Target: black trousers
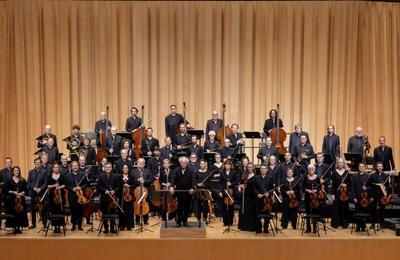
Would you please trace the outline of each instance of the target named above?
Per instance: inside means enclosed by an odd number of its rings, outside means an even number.
[[[179,194],[179,196],[177,196],[178,203],[177,212],[177,223],[186,223],[190,213],[191,206],[191,202],[192,198],[190,194]]]
[[[293,229],[296,229],[297,227],[297,221],[298,211],[298,207],[292,208],[289,207],[289,201],[288,199],[284,199],[282,203],[282,219],[281,224],[282,228],[286,229],[288,226],[289,220],[291,223],[291,225]]]
[[[135,224],[134,225],[133,208],[133,202],[123,202],[122,204],[122,208],[125,213],[125,214],[122,212],[119,213],[119,227],[122,228],[134,228]]]
[[[108,214],[114,214],[116,213],[116,209],[109,208],[109,200],[107,199],[103,199],[101,202],[101,211],[103,215]],[[109,221],[107,220],[103,220],[103,222],[105,230],[108,230],[109,228],[109,223],[111,226],[111,230],[114,230],[115,222],[114,218]]]
[[[346,228],[348,227],[349,219],[349,201],[345,202],[341,201],[339,198],[340,194],[339,193],[336,197],[335,195],[335,200],[333,203],[332,224],[331,222],[332,227],[336,227],[343,226],[341,227]]]
[[[77,201],[72,201],[70,202],[71,216],[71,223],[80,227],[82,226],[83,215],[84,205],[78,204]]]
[[[263,200],[259,199],[257,200],[256,209],[256,215],[257,219],[256,226],[256,230],[257,232],[261,232],[263,228],[264,231],[268,231],[270,220],[269,218],[264,218],[264,222],[262,225],[262,218],[258,218],[259,215],[264,214],[271,213],[269,212],[265,212],[264,209],[264,205]]]

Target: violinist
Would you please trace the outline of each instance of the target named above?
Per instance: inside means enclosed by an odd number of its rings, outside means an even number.
[[[256,176],[255,179],[256,184],[255,185],[255,193],[257,197],[256,200],[256,219],[257,217],[256,232],[261,234],[262,226],[261,219],[257,218],[258,215],[263,214],[267,214],[271,213],[272,209],[272,194],[266,192],[274,187],[274,179],[268,175],[268,169],[266,164],[262,164],[260,167],[260,175]],[[271,220],[268,218],[264,218],[264,223],[263,227],[264,233],[268,233],[269,221]],[[266,204],[263,202],[268,202],[267,208],[263,206]]]
[[[171,164],[171,163],[169,159],[164,159],[163,162],[163,166],[161,170],[160,171],[159,180],[161,187],[162,190],[169,190],[170,186],[171,186],[170,182],[172,178],[172,172],[170,168]],[[163,222],[165,220],[166,216],[165,201],[163,201],[160,208],[160,212],[162,217]],[[163,196],[167,196],[167,198],[163,197],[163,200],[168,199],[166,200],[170,199],[174,205],[176,205],[175,201],[172,197],[171,195],[164,193]],[[173,218],[174,214],[173,212],[169,212],[169,220]]]
[[[238,171],[238,178],[241,179],[241,178],[246,171],[248,163],[250,162],[250,160],[248,156],[244,156],[239,163],[238,169],[237,173]]]
[[[123,164],[121,171],[121,175],[118,175],[120,180],[120,186],[121,188],[119,197],[121,198],[122,203],[122,208],[125,213],[119,212],[119,226],[120,230],[125,230],[125,227],[128,231],[134,228],[133,207],[133,191],[135,184],[133,176],[130,173],[128,164]]]
[[[308,140],[306,135],[302,134],[300,138],[300,145],[299,145],[295,147],[293,155],[294,157],[300,165],[301,169],[301,175],[302,175],[307,172],[307,165],[311,164],[310,163],[310,160],[315,157],[314,150],[311,144],[306,142]]]
[[[27,184],[25,180],[21,175],[21,171],[18,166],[14,166],[12,169],[11,177],[6,181],[4,186],[5,200],[5,212],[8,214],[14,215],[14,218],[6,221],[6,227],[10,227],[14,228],[16,234],[18,233],[22,233],[21,228],[24,227],[28,227],[28,222],[27,211],[25,201],[25,196],[28,192],[27,188]]]
[[[104,167],[105,173],[99,176],[97,184],[97,190],[99,191],[100,195],[101,204],[100,209],[103,214],[115,214],[115,207],[109,207],[114,198],[118,202],[116,195],[119,191],[119,182],[118,175],[112,173],[112,167],[111,163],[107,162]],[[109,225],[108,221],[104,220],[104,232],[105,234],[109,233]],[[111,229],[111,233],[116,233],[114,219],[110,220]],[[112,200],[111,195],[113,198]]]
[[[153,177],[151,172],[149,169],[145,169],[145,159],[140,157],[137,161],[137,168],[133,170],[132,169],[131,175],[133,176],[135,184],[135,188],[141,186],[141,184],[149,191],[150,191],[150,187],[152,183]],[[143,217],[143,221],[145,225],[148,225],[149,214],[146,214],[141,217]],[[136,224],[139,225],[140,223],[140,215],[136,215],[135,218]]]
[[[297,164],[298,163],[293,162],[292,160],[292,156],[290,152],[286,152],[284,155],[284,162],[280,164],[280,173],[279,173],[281,181],[280,183],[282,183],[287,177],[287,171],[288,169],[292,169],[293,171],[293,177],[300,177],[299,168]]]
[[[42,153],[40,157],[41,159],[41,170],[44,175],[47,176],[51,174],[52,166],[49,162],[48,159],[48,155],[46,153]]]
[[[292,229],[297,229],[297,220],[298,208],[301,198],[300,187],[299,185],[302,177],[296,178],[294,177],[294,173],[292,169],[288,168],[286,173],[286,177],[281,184],[282,184],[281,188],[282,200],[282,220],[281,224],[283,229],[287,229],[289,221],[291,222]]]
[[[35,158],[34,163],[35,166],[34,169],[30,170],[28,174],[27,184],[29,192],[29,196],[31,197],[31,220],[32,226],[31,224],[30,229],[32,229],[36,228],[36,214],[41,211],[40,210],[42,206],[40,200],[45,190],[46,186],[46,182],[47,176],[46,176],[40,171],[41,163],[40,158]]]
[[[179,133],[177,134],[175,134],[174,140],[174,144],[176,148],[176,152],[178,157],[181,156],[189,156],[189,153],[188,146],[191,142],[191,135],[187,133],[187,128],[185,124],[183,123],[182,122],[179,126]]]
[[[241,200],[239,214],[238,228],[243,231],[249,231],[253,232],[256,231],[256,207],[255,203],[256,197],[255,190],[256,184],[255,175],[255,171],[253,163],[249,162],[246,168],[246,171],[240,180],[240,183],[238,187],[239,194],[241,194]]]
[[[390,187],[390,175],[383,173],[384,165],[382,162],[376,162],[376,170],[371,176],[371,184],[372,182],[371,190],[373,194],[375,202],[372,208],[372,210],[376,211],[378,220],[381,229],[385,228],[384,220],[386,205],[389,202],[390,196],[388,188]]]
[[[200,159],[200,168],[195,172],[196,180],[196,188],[205,190],[204,189],[208,190],[209,188],[210,177],[209,175],[211,172],[207,170],[207,163],[204,159]],[[195,204],[197,208],[196,213],[198,219],[201,219],[201,215],[203,215],[203,221],[204,221],[208,224],[209,204],[208,205],[209,202],[205,196],[204,197],[202,193],[197,193],[199,196],[196,197],[196,202]]]
[[[65,203],[63,191],[65,187],[65,181],[64,177],[60,173],[60,167],[58,163],[57,163],[52,166],[51,174],[47,178],[48,199],[50,207],[50,214],[52,215],[59,214],[64,215],[64,203]],[[54,230],[55,233],[61,233],[60,226],[65,224],[65,220],[59,221],[55,221],[51,222],[55,229]]]
[[[127,152],[127,159],[133,163],[137,160],[135,159],[137,159],[133,148],[134,148],[130,140],[126,139],[122,140],[121,151],[124,150],[128,151]]]
[[[304,202],[306,214],[309,216],[312,213],[318,213],[319,211],[319,202],[317,196],[318,188],[320,184],[320,179],[316,173],[315,172],[315,166],[311,164],[310,163],[307,167],[307,174],[304,178],[303,183],[303,187],[305,195],[305,199]],[[306,229],[305,233],[310,233],[311,231],[311,227],[310,218],[307,218]],[[317,223],[313,221],[313,233],[316,233],[316,227]]]
[[[194,171],[192,172],[196,172],[199,168],[200,170],[200,161],[199,161],[197,156],[194,152],[193,154],[190,154],[189,160],[189,164],[188,166]]]
[[[326,191],[326,187],[330,186],[331,176],[332,172],[331,171],[332,164],[330,168],[330,166],[325,163],[324,162],[324,156],[322,152],[318,152],[316,155],[316,161],[315,165],[316,173],[320,179],[322,184],[321,186],[321,190],[323,187],[324,191],[325,193]]]
[[[371,181],[369,175],[366,171],[366,165],[364,162],[360,162],[358,166],[359,173],[355,176],[353,178],[351,183],[352,185],[351,193],[354,204],[355,202],[356,212],[370,213],[370,209],[371,203],[374,199],[371,196]],[[356,223],[356,232],[365,231],[366,228],[365,223]]]
[[[332,220],[331,224],[333,228],[343,227],[345,230],[348,226],[349,220],[349,203],[351,183],[351,177],[348,170],[347,171],[345,162],[342,158],[338,158],[336,164],[336,168],[332,174],[332,189],[333,209]]]
[[[153,156],[148,160],[148,163],[147,168],[151,171],[153,178],[158,174],[161,167],[162,161],[160,157],[160,151],[159,147],[155,147],[153,152]]]
[[[218,150],[218,152],[221,156],[223,161],[227,160],[231,160],[232,161],[235,157],[235,150],[232,146],[231,148],[231,142],[229,138],[226,138],[224,141],[224,146]]]
[[[86,165],[95,165],[96,161],[96,152],[94,148],[90,145],[91,139],[87,136],[86,135],[83,139],[83,145],[81,149],[81,151],[85,153],[87,155],[85,156],[86,162],[85,160]]]
[[[84,203],[79,200],[86,200],[77,196],[84,196],[84,191],[88,186],[88,177],[85,172],[80,170],[76,161],[71,162],[71,171],[65,176],[65,180],[68,191],[68,197],[70,205],[71,211],[71,217],[72,227],[71,231],[75,231],[77,227],[79,231],[82,231],[82,223],[84,212]]]
[[[62,175],[67,175],[65,174],[69,173],[70,169],[70,165],[68,163],[68,156],[66,155],[62,155],[61,157],[61,161],[60,172]]]
[[[221,199],[222,197],[222,202],[220,207],[223,219],[224,226],[232,226],[234,217],[234,193],[239,182],[238,176],[236,172],[234,171],[233,164],[230,160],[226,160],[223,164],[222,171],[220,172],[219,181],[220,188],[219,195]]]
[[[277,121],[276,123],[277,117],[278,115],[277,110],[273,109],[269,112],[269,119],[266,120],[264,124],[263,130],[266,135],[269,136],[272,129],[277,127]],[[279,117],[279,128],[282,128],[283,126],[282,120]]]
[[[216,152],[217,148],[218,150],[219,145],[218,141],[215,139],[216,133],[216,132],[212,130],[208,132],[208,137],[206,141],[204,143],[204,151],[209,153],[212,152]]]
[[[265,145],[261,146],[257,155],[257,158],[261,160],[264,163],[268,162],[270,156],[278,156],[278,154],[277,149],[273,146],[272,145],[272,141],[271,137],[267,137],[265,141]]]
[[[143,156],[148,157],[154,156],[153,155],[153,153],[155,148],[160,146],[159,141],[159,140],[153,137],[153,129],[150,127],[146,129],[146,134],[143,138],[141,142],[141,147]]]
[[[142,120],[141,118],[137,116],[138,112],[138,110],[136,107],[132,107],[131,110],[131,115],[128,119],[127,117],[125,128],[126,131],[131,133],[132,132],[138,129],[142,124]]]

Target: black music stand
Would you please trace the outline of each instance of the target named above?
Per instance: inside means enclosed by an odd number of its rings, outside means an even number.
[[[202,139],[204,135],[204,131],[202,130],[191,129],[187,130],[187,133],[191,135],[192,137],[193,135],[196,136],[200,143],[201,146],[201,139]]]
[[[324,154],[323,157],[324,155],[324,162],[329,165],[331,165],[335,160],[336,162],[336,158],[332,158],[332,155],[328,154]]]
[[[204,152],[203,155],[204,160],[206,160],[209,166],[210,166],[215,163],[215,154],[217,153],[213,152]]]
[[[119,156],[117,155],[107,155],[107,161],[111,163],[112,165],[113,167],[115,163],[119,158]]]
[[[129,132],[117,132],[116,135],[120,136],[124,139],[126,139],[132,141],[132,134]]]
[[[252,145],[251,144],[252,154],[252,161],[254,158],[254,139],[262,139],[262,137],[260,133],[261,132],[255,131],[244,131],[244,136],[245,134],[246,139],[251,139]]]
[[[347,161],[351,161],[351,165],[353,170],[355,171],[359,170],[357,168],[359,163],[363,161],[362,160],[361,154],[357,153],[344,153],[344,156]]]

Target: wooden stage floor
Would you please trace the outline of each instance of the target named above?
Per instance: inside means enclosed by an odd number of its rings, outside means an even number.
[[[110,258],[108,259],[135,258],[140,257],[144,259],[242,259],[251,257],[253,259],[312,259],[316,260],[325,259],[377,259],[381,260],[400,259],[400,237],[396,237],[393,231],[387,229],[373,233],[369,236],[365,233],[356,233],[350,234],[350,230],[336,229],[335,232],[328,230],[326,236],[322,230],[320,238],[313,234],[306,234],[302,236],[300,230],[287,229],[273,237],[271,233],[258,235],[252,232],[239,232],[223,233],[224,228],[219,219],[213,219],[211,226],[206,228],[206,239],[160,239],[160,225],[151,226],[161,221],[156,217],[150,219],[150,226],[145,226],[154,232],[137,233],[133,231],[121,231],[118,236],[111,234],[97,236],[97,232],[85,233],[89,226],[84,226],[84,231],[70,231],[70,224],[65,237],[61,234],[54,234],[50,230],[46,238],[43,232],[37,233],[38,229],[34,230],[27,230],[16,236],[7,234],[3,229],[0,233],[0,259],[77,259],[99,259]],[[193,217],[190,221],[196,221]]]

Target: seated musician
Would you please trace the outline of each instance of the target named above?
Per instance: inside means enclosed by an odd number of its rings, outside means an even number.
[[[141,186],[142,184],[147,190],[149,195],[150,191],[150,186],[152,183],[153,177],[151,172],[149,169],[145,169],[145,159],[140,157],[137,161],[137,168],[133,169],[131,173],[134,179],[135,185],[136,188]],[[140,216],[140,212],[135,212],[135,219],[136,225],[139,225],[142,217],[142,219],[144,224],[148,225],[149,214],[148,213],[144,215]],[[135,198],[136,200],[135,204],[139,198]]]
[[[112,167],[111,163],[107,162],[104,167],[105,173],[99,176],[97,184],[97,189],[100,194],[101,205],[100,209],[103,215],[108,214],[115,214],[115,209],[114,205],[110,202],[114,201],[118,202],[117,194],[119,194],[119,182],[118,175],[112,173]],[[115,223],[114,218],[110,220],[111,229],[111,233],[116,233],[115,227]],[[109,233],[109,225],[108,221],[104,220],[104,232],[105,234]]]
[[[66,175],[70,170],[70,165],[68,163],[68,156],[66,155],[62,155],[61,158],[60,172],[62,175]]]
[[[178,157],[183,156],[189,156],[189,151],[188,146],[191,142],[191,135],[187,133],[187,129],[185,125],[186,124],[181,123],[179,126],[179,133],[177,134],[175,134],[174,143],[175,148],[176,146],[176,152]]]
[[[34,158],[34,168],[29,171],[28,176],[27,183],[29,194],[31,198],[31,224],[30,229],[36,228],[36,216],[38,212],[40,213],[41,204],[40,200],[44,193],[45,192],[47,175],[44,175],[41,171],[41,162],[40,158]]]
[[[307,174],[304,178],[303,183],[303,188],[305,196],[304,202],[305,210],[308,217],[312,213],[319,213],[320,211],[320,207],[319,203],[320,203],[317,199],[313,199],[313,196],[317,196],[317,193],[319,189],[320,184],[320,180],[318,176],[315,172],[315,166],[311,164],[310,163],[307,167]],[[306,229],[305,233],[310,233],[311,231],[311,222],[309,217],[307,218],[306,219]],[[313,233],[316,233],[317,222],[313,220]]]
[[[212,131],[208,132],[208,138],[204,143],[204,151],[209,153],[210,152],[216,152],[217,148],[218,150],[219,145],[218,141],[215,139],[216,133],[215,131],[211,130]]]
[[[386,205],[389,201],[390,196],[389,192],[390,182],[389,184],[390,175],[383,172],[384,167],[382,162],[377,162],[375,171],[370,178],[373,185],[371,186],[373,197],[374,197],[375,205],[373,205],[373,210],[377,211],[377,219],[381,229],[385,228],[385,221],[384,221]]]
[[[48,161],[51,165],[52,164],[55,162],[60,160],[59,156],[59,152],[57,148],[57,147],[54,146],[54,140],[51,136],[50,138],[48,138],[46,145],[42,147],[42,151],[48,155]]]
[[[191,142],[188,146],[189,152],[191,154],[196,154],[197,158],[201,159],[202,157],[203,159],[203,153],[204,151],[202,146],[198,144],[198,140],[196,135],[192,135],[194,136],[191,136]]]
[[[232,226],[234,217],[234,193],[236,192],[237,186],[239,183],[238,174],[234,171],[233,164],[231,160],[225,160],[223,164],[222,170],[220,173],[219,182],[220,190],[219,195],[222,199],[222,204],[220,207],[223,219],[224,226]]]
[[[73,125],[72,128],[72,134],[64,140],[68,141],[67,142],[67,148],[70,152],[70,155],[71,161],[76,160],[77,162],[78,158],[78,152],[83,145],[83,138],[80,134],[80,126],[78,125]]]
[[[202,189],[209,190],[210,175],[209,177],[210,171],[207,170],[207,163],[204,159],[200,159],[200,168],[195,172],[196,178],[196,188],[198,189]],[[196,215],[198,219],[202,219],[207,223],[209,223],[208,219],[209,209],[209,202],[203,193],[198,193],[196,199]]]
[[[224,145],[222,148],[218,149],[218,152],[221,156],[223,161],[227,160],[231,160],[232,161],[235,157],[235,149],[231,147],[231,143],[230,139],[226,138],[224,141]]]
[[[118,135],[116,135],[117,131],[117,128],[113,126],[112,128],[111,126],[111,135],[108,135],[108,137],[106,139],[105,147],[107,154],[112,156],[119,155],[120,153],[121,146],[122,142],[122,137]]]
[[[272,156],[276,156],[277,158],[278,154],[277,149],[273,146],[272,145],[272,141],[271,137],[267,137],[263,146],[261,146],[257,155],[258,156],[256,157],[262,161],[262,163],[266,163],[269,161],[269,157]]]
[[[300,185],[301,177],[297,178],[294,177],[294,171],[289,167],[286,171],[286,177],[281,184],[283,185],[280,188],[282,196],[282,220],[281,225],[283,229],[287,229],[289,221],[291,222],[292,229],[297,229],[297,224],[298,206],[300,203],[301,198]]]
[[[332,219],[331,224],[333,228],[343,227],[345,230],[348,226],[349,222],[349,206],[351,186],[351,176],[346,168],[346,164],[343,158],[338,158],[336,164],[336,169],[332,173],[332,192],[333,206]]]
[[[153,130],[150,126],[146,131],[146,136],[142,139],[141,143],[141,147],[143,156],[148,157],[153,156],[153,154],[155,147],[160,147],[159,140],[153,137]]]
[[[289,151],[292,155],[294,153],[295,149],[296,146],[300,145],[301,134],[302,135],[306,135],[308,144],[309,142],[309,134],[305,131],[303,131],[301,124],[296,124],[294,128],[295,131],[294,132],[290,134],[289,143]]]
[[[264,224],[263,226],[261,220],[258,216],[262,214],[270,214],[272,209],[267,212],[264,207],[264,198],[270,199],[270,206],[272,207],[272,198],[273,194],[266,192],[273,188],[275,184],[275,179],[268,175],[268,169],[266,164],[262,164],[260,167],[260,175],[256,176],[255,179],[256,184],[255,185],[255,193],[257,197],[256,200],[256,215],[257,221],[256,226],[256,232],[260,234],[262,230],[262,226],[265,233],[268,233],[269,221],[271,220],[268,218],[264,218]]]
[[[160,156],[161,160],[169,159],[172,164],[176,162],[177,162],[176,149],[172,144],[172,140],[171,137],[165,137],[164,142],[165,142],[165,146],[160,149]]]
[[[122,174],[122,166],[127,165],[129,168],[130,173],[133,169],[134,168],[133,163],[130,159],[129,161],[128,152],[126,149],[122,149],[120,152],[120,159],[117,160],[114,165],[114,172],[118,174]]]
[[[278,116],[277,110],[273,109],[269,112],[269,119],[266,120],[264,124],[263,130],[266,135],[269,136],[272,129],[276,128],[277,126],[276,119],[277,121],[277,114]],[[282,128],[283,126],[282,120],[279,117],[279,128]]]
[[[121,149],[122,151],[123,149],[127,151],[127,159],[131,161],[133,163],[137,160],[133,147],[130,140],[126,139],[125,138],[122,142]]]
[[[130,174],[129,165],[123,164],[121,168],[121,174],[117,175],[119,176],[120,186],[121,188],[119,197],[122,198],[121,206],[124,212],[119,212],[119,226],[120,230],[126,230],[124,229],[130,230],[134,228],[133,205],[132,201],[134,196],[133,191],[135,186],[134,177]]]
[[[83,146],[81,149],[81,150],[86,156],[86,160],[85,164],[88,165],[95,165],[96,163],[96,151],[90,144],[91,141],[89,137],[87,136],[86,135],[83,139]]]
[[[65,186],[65,178],[60,173],[60,167],[58,163],[55,163],[52,167],[51,174],[47,178],[47,184],[48,194],[47,196],[50,207],[50,215],[65,215],[65,201],[66,203],[64,190]],[[51,224],[54,228],[54,233],[61,233],[60,227],[65,224],[65,219],[61,220],[53,220]]]
[[[219,128],[223,127],[223,120],[219,118],[218,117],[218,113],[217,111],[213,111],[212,114],[212,119],[207,120],[206,129],[205,133],[210,133],[210,131],[212,131],[214,132],[214,136],[215,138],[215,133],[217,132]],[[210,138],[209,134],[207,137],[207,140],[211,139]]]
[[[138,129],[142,124],[142,119],[136,115],[138,114],[138,110],[136,107],[132,107],[131,110],[131,115],[128,119],[127,117],[125,128],[126,131],[131,133]]]
[[[54,142],[54,144],[53,146],[57,148],[57,141],[56,134],[55,136],[52,132],[52,127],[49,125],[45,125],[44,129],[44,133],[36,139],[38,141],[37,146],[37,148],[41,148],[46,145],[49,138],[53,138]]]
[[[230,140],[231,146],[231,147],[235,149],[235,153],[243,153],[244,144],[243,135],[237,131],[239,131],[239,127],[238,124],[232,124],[231,129],[232,129],[232,133],[228,136],[226,137]]]

